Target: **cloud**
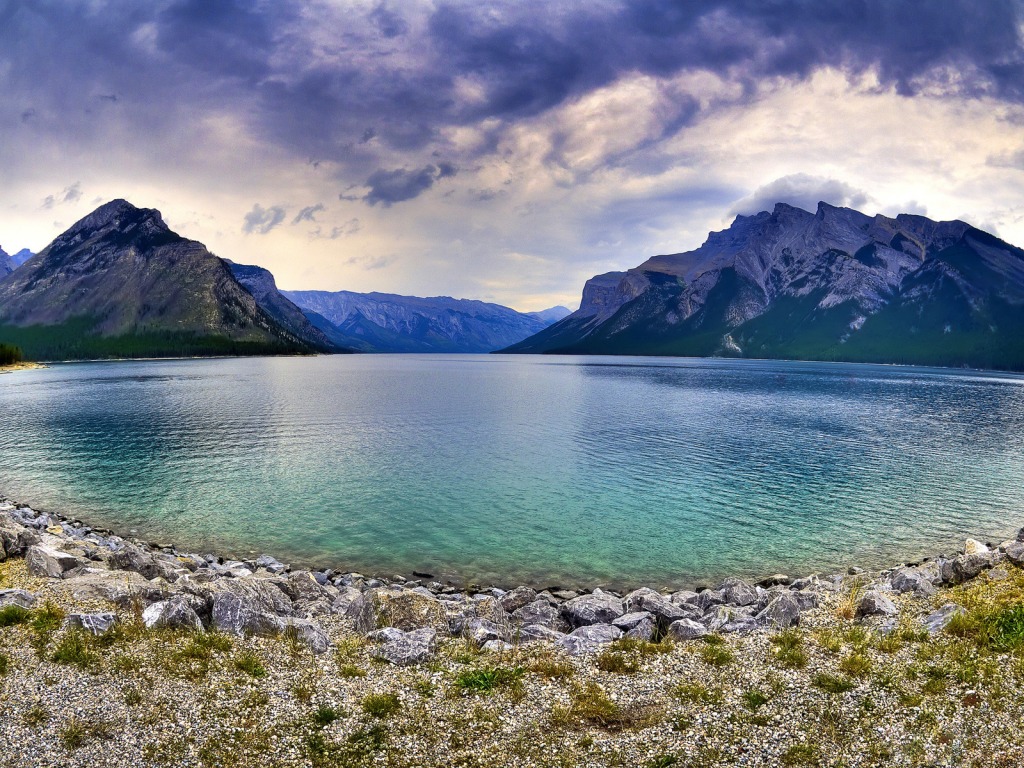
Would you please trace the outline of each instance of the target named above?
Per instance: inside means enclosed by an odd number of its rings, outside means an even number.
[[[381,203],[386,208],[394,203],[413,199],[432,187],[438,180],[454,176],[457,172],[453,166],[447,163],[431,164],[416,170],[397,169],[388,171],[381,169],[372,173],[365,183],[371,189],[362,199],[371,206]]]
[[[370,19],[379,31],[382,36],[389,39],[398,37],[405,34],[408,30],[409,26],[402,16],[387,8],[383,2],[377,5],[369,15]]]
[[[245,215],[242,230],[246,234],[257,234],[266,235],[285,220],[286,212],[282,206],[275,206],[265,209],[258,203],[253,206],[251,211]]]
[[[316,214],[325,210],[325,206],[321,203],[315,205],[302,208],[296,215],[292,221],[292,225],[296,225],[304,221],[315,222],[315,218]]]
[[[869,202],[870,198],[867,193],[839,180],[799,173],[779,178],[758,188],[750,195],[735,203],[729,212],[730,217],[737,215],[751,215],[763,211],[771,211],[776,203],[782,202],[812,212],[816,210],[818,202],[823,201],[835,206],[852,208],[860,210]]]
[[[66,187],[59,195],[49,195],[42,201],[42,207],[46,209],[50,209],[60,204],[73,203],[77,202],[82,198],[81,182],[76,182],[70,186]]]
[[[391,256],[360,256],[358,257],[351,257],[345,260],[345,264],[351,266],[358,266],[369,271],[383,269],[396,261],[395,257]]]

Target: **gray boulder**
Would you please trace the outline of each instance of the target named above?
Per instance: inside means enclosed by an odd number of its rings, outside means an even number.
[[[626,612],[621,599],[596,589],[592,594],[579,596],[569,600],[562,605],[562,614],[572,628],[576,628],[609,623]]]
[[[444,601],[442,604],[446,613],[448,630],[454,637],[465,633],[471,622],[477,619],[487,620],[501,627],[511,627],[511,619],[501,606],[497,598],[489,595],[479,595],[459,601]]]
[[[582,626],[558,640],[556,644],[571,655],[579,655],[598,651],[601,646],[608,644],[622,637],[622,631],[609,624],[593,624]]]
[[[649,642],[653,641],[657,635],[658,631],[658,623],[653,617],[644,619],[625,632],[625,637],[642,641]]]
[[[798,601],[792,594],[787,592],[776,595],[754,618],[759,625],[780,628],[786,628],[798,624],[800,615],[800,607]]]
[[[100,635],[108,631],[118,622],[118,618],[116,614],[108,612],[103,612],[99,613],[71,613],[66,618],[66,626],[74,628],[79,628],[89,632],[95,635]]]
[[[613,626],[617,627],[625,633],[637,626],[645,622],[653,622],[655,618],[653,614],[647,611],[637,611],[624,614],[611,622]]]
[[[502,609],[508,613],[512,613],[517,610],[527,605],[532,603],[537,599],[537,595],[536,591],[528,587],[521,586],[504,594],[498,599]]]
[[[736,607],[729,605],[721,605],[715,607],[701,619],[700,623],[707,627],[710,632],[718,632],[728,625],[743,620],[752,619],[751,609],[744,607]]]
[[[355,588],[343,585],[339,589],[338,595],[333,600],[331,606],[331,612],[337,614],[345,614],[350,606],[358,599],[362,596],[362,592]]]
[[[792,596],[796,599],[799,609],[802,611],[810,610],[819,606],[820,602],[820,594],[814,589],[804,589],[797,591],[791,592]]]
[[[684,618],[672,623],[668,628],[667,635],[674,640],[681,641],[686,641],[702,637],[708,634],[708,629],[702,624],[689,618]]]
[[[994,564],[995,558],[993,552],[988,552],[959,555],[951,561],[951,575],[950,582],[956,584],[963,583],[977,577],[980,573]]]
[[[718,589],[724,594],[726,604],[738,606],[746,606],[755,604],[758,600],[758,593],[755,586],[741,579],[735,578],[726,579]]]
[[[490,652],[503,653],[514,649],[513,645],[502,640],[497,639],[493,639],[486,642],[481,646],[481,651]]]
[[[368,589],[352,602],[344,614],[353,620],[356,630],[364,634],[385,627],[393,627],[409,632],[423,628],[430,628],[447,636],[450,631],[445,605],[434,597],[429,597],[409,590],[377,587]]]
[[[38,577],[63,578],[65,573],[85,565],[87,561],[49,546],[37,544],[28,548],[25,559],[29,574]]]
[[[5,514],[0,514],[0,563],[8,557],[12,557],[24,555],[28,548],[39,543],[40,539],[39,535],[16,522]]]
[[[374,656],[385,660],[396,665],[405,666],[424,662],[432,658],[436,652],[437,642],[437,634],[435,630],[427,627],[408,632],[392,627],[370,633],[368,638],[382,642],[373,652]]]
[[[260,635],[275,635],[281,633],[285,626],[283,621],[275,615],[262,610],[253,603],[247,601],[232,592],[219,592],[214,595],[212,611],[212,624],[215,629],[239,636]]]
[[[86,568],[75,570],[73,578],[69,578],[72,595],[77,600],[99,599],[114,603],[121,607],[130,607],[136,601],[147,603],[167,598],[170,588],[169,584],[162,579],[148,580],[128,572]]]
[[[562,617],[560,610],[544,599],[539,599],[512,612],[512,618],[515,622],[525,625],[540,625],[559,632],[564,633],[570,629],[569,624]]]
[[[954,616],[964,613],[964,609],[958,605],[952,603],[948,603],[936,611],[923,618],[922,621],[929,634],[933,635],[944,630]]]
[[[674,621],[683,618],[692,617],[694,612],[691,606],[684,607],[676,605],[667,597],[650,588],[641,588],[630,593],[623,599],[623,604],[627,612],[647,612],[653,615],[658,625],[665,629]]]
[[[201,632],[203,626],[199,616],[185,598],[181,596],[177,596],[168,600],[159,601],[147,607],[142,614],[143,623],[148,628],[165,627],[175,629],[188,629]]]
[[[692,605],[696,606],[699,595],[697,592],[690,590],[681,590],[674,593],[670,596],[670,601],[676,605]]]
[[[37,601],[36,596],[30,592],[22,589],[4,589],[0,591],[0,609],[11,605],[15,605],[27,609],[31,609]]]
[[[292,635],[299,641],[303,643],[317,656],[330,650],[331,644],[327,635],[319,625],[309,620],[297,618],[286,618],[284,632]]]
[[[511,638],[511,633],[507,625],[503,626],[486,619],[475,618],[470,620],[463,631],[463,635],[479,646],[496,639],[507,643]]]
[[[1024,542],[1020,541],[1014,541],[1005,548],[1005,553],[1008,560],[1014,565],[1020,567],[1024,567]]]
[[[899,611],[895,603],[887,596],[876,590],[869,590],[862,597],[857,607],[856,616],[860,617],[876,615],[893,616],[897,615]]]
[[[527,624],[515,630],[513,634],[513,640],[521,644],[536,642],[555,642],[560,640],[565,637],[565,633],[552,629],[547,626],[535,624]]]
[[[899,593],[912,593],[921,597],[927,597],[935,594],[936,589],[932,582],[931,578],[917,568],[900,568],[891,576],[890,581],[893,589]]]
[[[726,597],[724,592],[719,590],[709,590],[711,589],[700,592],[697,598],[696,603],[701,610],[705,612],[717,605],[721,605],[726,603]]]

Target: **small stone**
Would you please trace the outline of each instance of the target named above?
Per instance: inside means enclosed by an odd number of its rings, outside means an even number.
[[[32,609],[37,601],[36,595],[22,589],[4,589],[0,591],[0,609],[11,605],[15,605],[27,609]]]
[[[959,605],[952,603],[947,603],[939,609],[925,617],[922,622],[929,633],[933,635],[945,629],[954,616],[964,613],[964,609]]]
[[[67,616],[66,620],[67,626],[80,628],[95,635],[100,635],[111,629],[118,620],[117,615],[109,612],[102,612],[89,614],[81,613],[72,613]]]
[[[515,647],[506,641],[496,639],[486,641],[481,647],[481,649],[486,652],[505,652],[511,650]]]
[[[991,550],[984,543],[972,538],[967,538],[965,542],[964,554],[968,555],[983,554],[988,552]]]

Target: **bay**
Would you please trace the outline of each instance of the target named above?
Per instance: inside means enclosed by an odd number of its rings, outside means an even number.
[[[389,575],[418,571],[482,583],[589,586],[690,586],[730,575],[757,576],[876,566],[954,550],[968,534],[1000,541],[1024,525],[1024,377],[1013,374],[846,364],[700,359],[455,355],[354,355],[350,356],[82,363],[0,376],[0,494],[191,551],[267,552],[294,563]]]

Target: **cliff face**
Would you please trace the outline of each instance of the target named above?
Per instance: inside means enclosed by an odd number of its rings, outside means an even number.
[[[85,217],[0,282],[0,324],[5,336],[21,340],[27,354],[37,357],[96,357],[128,355],[279,353],[313,352],[309,344],[273,319],[237,281],[226,263],[209,252],[202,244],[181,237],[168,228],[157,210],[137,208],[124,200],[114,200]]]
[[[336,353],[351,351],[342,344],[337,344],[322,330],[314,326],[301,309],[283,295],[277,287],[275,278],[270,271],[262,267],[237,264],[225,259],[235,279],[256,299],[259,305],[282,326],[313,348],[319,351]]]
[[[686,253],[653,257],[632,270],[596,276],[585,285],[580,309],[539,334],[509,349],[518,352],[710,355],[867,361],[1024,368],[1024,344],[1018,341],[1024,328],[1024,251],[959,221],[938,222],[919,216],[875,217],[821,203],[815,214],[780,203],[770,212],[738,217],[728,229],[712,233],[700,248]]]
[[[5,276],[10,274],[15,269],[15,265],[10,255],[0,248],[0,279],[3,279]]]

